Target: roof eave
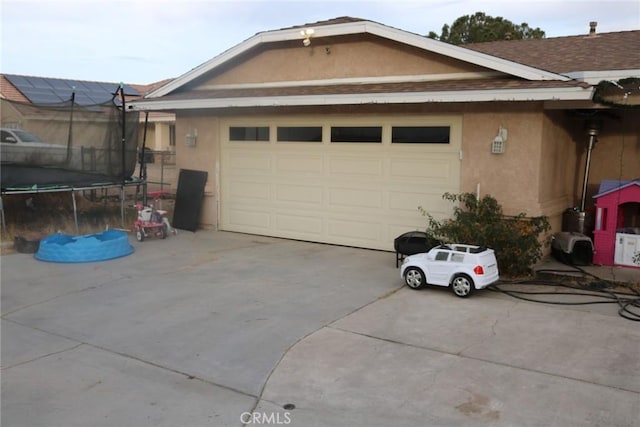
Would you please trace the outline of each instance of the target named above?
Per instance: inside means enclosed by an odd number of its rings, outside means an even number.
[[[480,90],[424,92],[377,93],[363,94],[340,94],[289,96],[214,98],[175,100],[159,100],[129,103],[131,109],[142,111],[153,111],[199,109],[263,107],[302,106],[377,104],[445,103],[462,102],[483,102],[506,101],[510,102],[537,101],[591,101],[592,90],[579,87],[569,88]]]
[[[569,77],[549,72],[472,50],[446,43],[370,21],[352,22],[314,27],[313,39],[327,37],[367,33],[432,52],[529,80],[550,80],[569,81]],[[235,46],[206,62],[196,67],[165,85],[149,93],[146,98],[156,98],[166,95],[239,55],[261,44],[295,40],[301,40],[300,28],[290,28],[259,33]]]

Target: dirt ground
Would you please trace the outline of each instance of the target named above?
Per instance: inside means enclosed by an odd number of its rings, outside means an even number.
[[[120,200],[120,188],[115,188],[76,192],[77,219],[78,225],[77,231],[74,216],[73,196],[70,192],[3,195],[3,222],[0,237],[2,254],[12,253],[24,242],[36,242],[50,234],[57,233],[76,235],[90,234],[103,231],[108,228],[131,230],[137,217],[137,212],[134,206],[136,202],[141,202],[143,188],[126,187],[124,205]],[[147,171],[147,192],[163,189],[169,193],[157,202],[157,207],[167,211],[167,216],[172,220],[177,182],[177,175],[175,165],[165,165],[161,170],[160,165],[150,164]],[[149,204],[154,201],[149,199]]]

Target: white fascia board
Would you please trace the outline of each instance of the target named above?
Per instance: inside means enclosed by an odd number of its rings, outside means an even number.
[[[311,39],[312,44],[316,38],[356,34],[369,33],[428,51],[529,80],[553,80],[568,81],[569,77],[549,72],[468,49],[431,39],[427,37],[397,29],[369,21],[360,21],[341,24],[313,26],[307,27],[315,29]],[[299,33],[303,27],[293,28],[259,33],[206,62],[196,67],[165,85],[148,94],[145,98],[156,98],[168,94],[205,73],[260,44],[293,40],[299,40],[302,45],[303,36]]]
[[[129,104],[133,110],[144,111],[225,108],[299,106],[345,105],[372,104],[400,104],[437,102],[446,103],[457,102],[526,101],[540,101],[591,100],[592,94],[591,89],[575,88],[550,88],[548,89],[529,89],[448,91],[432,92],[390,93],[368,94],[338,94],[320,95],[226,98],[193,99],[179,100],[161,100]]]
[[[640,69],[629,69],[627,70],[617,70],[595,71],[577,71],[566,74],[567,76],[579,81],[583,81],[592,84],[597,84],[603,80],[614,81],[631,77],[640,78]]]
[[[247,50],[248,50],[262,42],[258,36],[255,36],[228,50],[206,62],[196,67],[184,74],[146,95],[145,98],[155,98],[163,96],[181,87],[185,84],[202,75]]]

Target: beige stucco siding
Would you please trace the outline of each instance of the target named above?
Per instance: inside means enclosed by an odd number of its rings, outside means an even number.
[[[179,112],[176,116],[176,166],[178,170],[185,169],[205,171],[209,174],[205,187],[205,192],[200,219],[200,224],[208,228],[217,228],[217,209],[218,197],[217,188],[218,184],[216,176],[219,163],[219,121],[217,117],[211,116],[206,113]],[[185,144],[186,136],[195,133],[197,134],[195,146]]]
[[[496,198],[503,206],[506,214],[515,214],[522,212],[534,215],[541,211],[538,198],[540,181],[539,163],[541,158],[542,121],[543,115],[540,105],[535,103],[515,105],[500,103],[487,103],[465,108],[463,127],[463,191],[476,193],[479,185],[480,196],[490,195]],[[501,154],[491,154],[491,144],[501,126],[508,131],[505,153]]]
[[[539,165],[540,175],[540,185],[538,191],[540,210],[539,214],[547,216],[553,228],[559,230],[562,224],[562,214],[568,208],[574,206],[576,183],[577,147],[572,133],[567,130],[570,126],[565,111],[546,111],[542,119],[543,131],[541,141],[541,156]]]
[[[202,82],[199,87],[225,84],[254,83],[368,77],[483,72],[487,69],[373,36],[357,37],[347,37],[314,39],[308,48],[300,48],[301,42],[289,42],[276,44],[250,52],[226,67],[222,72]]]
[[[612,179],[631,180],[640,177],[640,111],[628,109],[612,112],[611,117],[602,121],[602,128],[595,147],[592,152],[589,185],[589,201],[592,206],[594,202],[591,197],[596,193],[600,182],[606,179]],[[588,138],[581,128],[581,134],[583,151],[580,159],[581,171],[584,170],[585,154]]]
[[[541,203],[541,176],[540,163],[543,153],[542,143],[544,127],[544,112],[535,110],[539,105],[522,106],[514,109],[505,105],[487,104],[471,107],[456,105],[427,104],[401,107],[369,106],[354,108],[343,107],[339,108],[315,109],[318,118],[328,114],[345,113],[354,114],[354,120],[379,116],[384,121],[388,115],[422,114],[426,118],[444,114],[461,116],[461,147],[462,153],[460,190],[475,193],[479,187],[481,196],[489,194],[497,198],[507,213],[518,213],[524,211],[533,215],[541,214],[545,208]],[[210,174],[206,189],[206,197],[202,221],[205,225],[216,226],[218,222],[217,211],[219,184],[216,180],[219,174],[220,160],[220,119],[223,115],[218,116],[183,112],[178,114],[176,129],[178,168],[205,170]],[[510,133],[505,154],[491,154],[491,143],[501,125]],[[547,188],[542,193],[542,199],[559,197],[560,191],[551,183],[546,183]],[[197,142],[195,146],[184,146],[185,135],[197,131]],[[281,110],[281,117],[295,117],[293,110]],[[246,114],[247,123],[251,123],[256,115]],[[277,120],[277,115],[272,119]]]

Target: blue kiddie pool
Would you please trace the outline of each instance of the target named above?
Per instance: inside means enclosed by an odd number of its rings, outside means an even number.
[[[100,233],[87,235],[75,236],[57,233],[46,237],[40,241],[39,249],[35,254],[35,258],[42,261],[65,263],[69,263],[92,262],[112,259],[129,255],[134,251],[133,246],[129,243],[127,233],[117,230],[108,230]]]

